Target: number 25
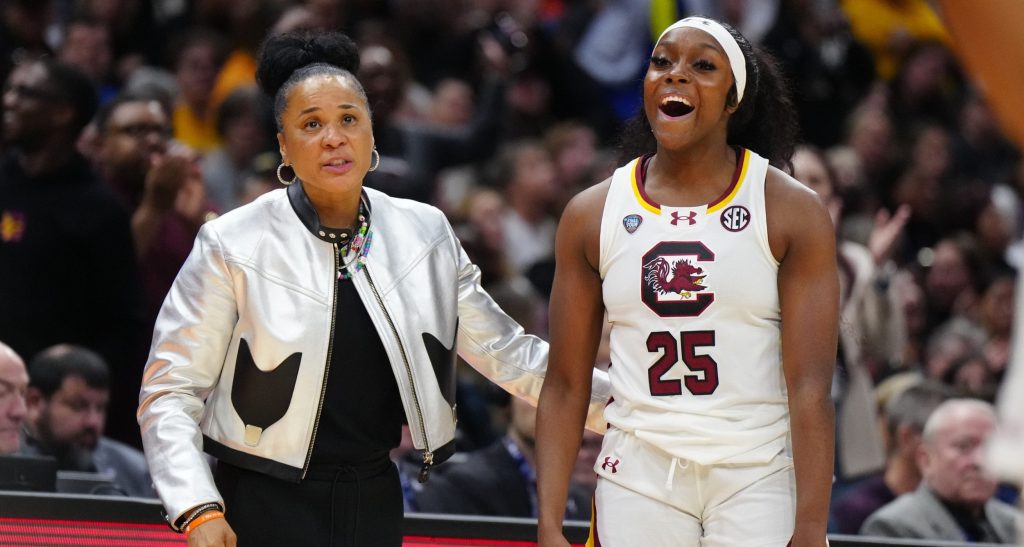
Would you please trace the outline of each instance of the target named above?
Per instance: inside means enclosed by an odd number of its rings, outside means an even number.
[[[715,345],[715,331],[689,331],[680,333],[682,352],[682,361],[690,371],[697,374],[687,374],[683,380],[662,378],[679,360],[679,346],[675,337],[671,332],[661,331],[649,334],[646,344],[649,352],[661,351],[663,355],[647,370],[651,395],[664,396],[681,395],[683,382],[692,395],[711,395],[719,385],[717,362],[710,355],[697,355],[694,348]]]

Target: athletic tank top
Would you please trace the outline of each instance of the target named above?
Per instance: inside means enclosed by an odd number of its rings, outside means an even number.
[[[713,203],[692,207],[669,207],[656,203],[643,191],[647,160],[641,157],[615,171],[604,207],[600,238],[600,271],[610,330],[612,398],[604,413],[611,426],[627,431],[677,457],[707,465],[718,463],[751,464],[768,462],[786,447],[789,429],[787,396],[781,363],[780,307],[777,286],[778,263],[770,252],[767,233],[764,190],[768,161],[749,150],[739,149],[739,163],[728,190]]]

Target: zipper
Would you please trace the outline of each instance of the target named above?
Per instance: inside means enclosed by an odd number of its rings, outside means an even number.
[[[328,350],[324,373],[321,388],[320,396],[315,417],[312,435],[303,467],[302,474],[302,480],[307,475],[320,420],[321,414],[325,399],[328,376],[332,358],[335,329],[337,298],[337,277],[340,260],[340,249],[337,243],[334,243],[334,262],[332,274],[334,287],[332,294],[331,326],[330,329]]]
[[[363,269],[373,293],[398,344],[406,371],[408,380],[412,390],[412,397],[425,447],[423,455],[423,465],[419,473],[418,479],[421,484],[428,480],[431,468],[433,465],[434,455],[430,448],[430,443],[428,438],[412,372],[411,366],[397,329],[391,317],[385,307],[381,296],[369,272],[368,266],[364,265]]]

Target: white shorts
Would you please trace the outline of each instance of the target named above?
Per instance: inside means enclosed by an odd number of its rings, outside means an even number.
[[[781,453],[767,464],[745,465],[726,464],[704,465],[676,458],[628,433],[612,428],[606,435],[594,469],[599,476],[594,501],[593,525],[587,547],[785,547],[791,539],[795,524],[795,479],[791,456]]]

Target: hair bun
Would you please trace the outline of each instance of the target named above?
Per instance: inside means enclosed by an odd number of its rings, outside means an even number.
[[[290,32],[270,36],[264,42],[261,48],[256,75],[256,79],[261,89],[272,98],[295,70],[316,63],[326,63],[348,71],[354,74],[359,70],[359,55],[357,45],[346,35],[339,32]]]

